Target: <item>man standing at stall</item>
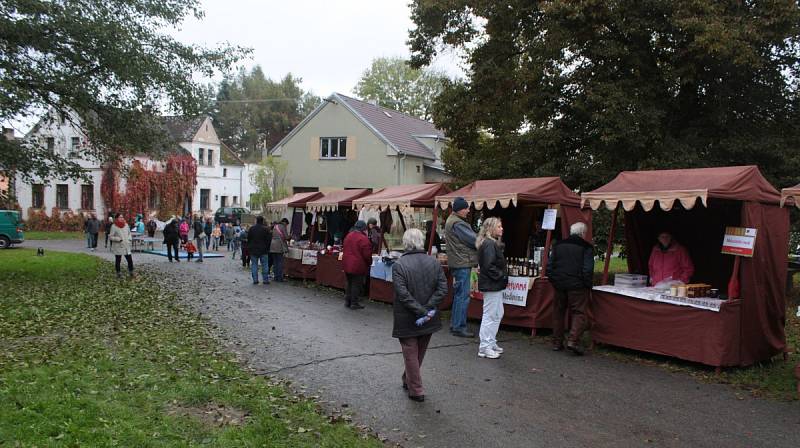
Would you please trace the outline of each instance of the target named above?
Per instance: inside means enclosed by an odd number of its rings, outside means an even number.
[[[554,351],[563,350],[564,326],[567,308],[571,313],[570,332],[567,342],[567,349],[576,355],[583,355],[580,345],[580,339],[588,324],[586,312],[592,281],[594,265],[593,246],[585,240],[587,225],[581,222],[576,222],[570,228],[570,236],[554,245],[547,267],[547,277],[556,290],[554,307],[553,338],[552,342]]]
[[[261,263],[262,279],[264,285],[269,285],[269,266],[267,262],[267,255],[272,238],[271,232],[264,224],[264,217],[259,215],[256,219],[256,224],[249,229],[247,237],[248,241],[248,248],[251,259],[251,273],[254,286],[259,283],[258,276],[258,267]]]
[[[470,279],[471,269],[477,266],[476,234],[465,220],[469,211],[469,205],[463,197],[458,197],[453,202],[452,207],[453,211],[445,222],[445,235],[447,248],[448,266],[453,278],[454,295],[451,316],[451,334],[460,337],[471,338],[475,335],[467,329],[467,309],[469,301]]]
[[[342,265],[347,279],[345,294],[345,306],[354,310],[365,308],[359,302],[363,286],[368,277],[372,260],[371,249],[370,243],[366,235],[367,225],[361,220],[359,220],[345,238],[343,245]]]
[[[372,253],[380,253],[381,236],[381,232],[377,224],[377,220],[374,218],[369,218],[367,222],[368,230],[368,237],[370,241]]]

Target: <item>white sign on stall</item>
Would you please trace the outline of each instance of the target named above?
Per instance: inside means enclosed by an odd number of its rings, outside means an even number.
[[[313,250],[303,250],[302,254],[302,258],[301,265],[317,265],[317,251]]]
[[[557,209],[549,208],[544,210],[544,214],[541,228],[544,230],[555,230],[557,215]]]
[[[503,301],[504,304],[519,306],[526,306],[528,293],[530,287],[531,277],[518,277],[509,277],[506,289],[502,291]]]

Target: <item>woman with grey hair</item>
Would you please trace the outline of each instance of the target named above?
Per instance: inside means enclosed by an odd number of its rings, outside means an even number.
[[[480,269],[478,280],[478,289],[483,295],[483,314],[479,333],[480,341],[478,356],[482,358],[497,359],[503,353],[503,349],[497,345],[496,337],[504,312],[502,292],[506,287],[508,282],[507,266],[504,254],[504,245],[501,240],[503,233],[503,228],[501,220],[495,217],[490,217],[483,223],[476,240],[476,247],[478,251],[478,261]]]
[[[394,319],[392,336],[399,339],[405,364],[405,368],[402,378],[403,388],[408,390],[409,399],[420,402],[425,401],[420,369],[432,334],[442,328],[437,308],[447,293],[447,282],[443,269],[437,260],[426,253],[423,233],[418,229],[409,229],[402,235],[405,252],[393,266],[392,273],[395,296],[393,307]]]

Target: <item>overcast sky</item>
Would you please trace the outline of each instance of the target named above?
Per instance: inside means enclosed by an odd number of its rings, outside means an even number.
[[[407,0],[209,0],[201,0],[206,16],[200,21],[193,19],[186,22],[176,34],[181,41],[207,45],[224,42],[253,48],[252,59],[243,62],[248,67],[259,64],[270,78],[277,79],[289,72],[303,79],[303,88],[321,96],[327,96],[334,92],[350,94],[362,73],[375,57],[390,56],[409,57],[409,50],[406,44],[409,29],[413,28]],[[454,57],[442,57],[434,64],[454,77],[460,74]]]

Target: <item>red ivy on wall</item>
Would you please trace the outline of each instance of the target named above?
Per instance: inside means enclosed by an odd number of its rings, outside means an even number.
[[[166,160],[164,171],[159,171],[145,168],[138,159],[133,161],[129,170],[124,195],[119,190],[119,170],[117,166],[109,166],[104,170],[101,185],[101,193],[107,210],[123,213],[130,222],[138,214],[147,215],[150,209],[151,202],[157,202],[156,207],[159,219],[165,219],[172,215],[178,215],[182,213],[184,200],[192,197],[197,180],[197,168],[195,160],[190,155],[173,155]]]

